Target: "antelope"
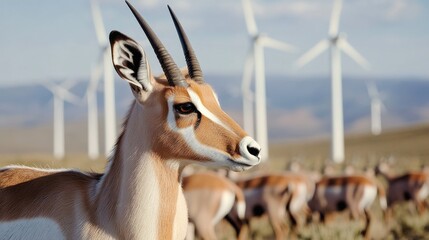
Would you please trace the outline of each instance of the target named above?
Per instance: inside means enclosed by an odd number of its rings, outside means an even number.
[[[311,193],[311,185],[307,178],[298,174],[290,173],[277,174],[271,174],[259,175],[236,181],[236,183],[244,192],[246,200],[245,222],[249,222],[254,217],[259,217],[266,214],[267,215],[275,233],[276,239],[285,239],[288,231],[287,225],[285,221],[288,215],[292,223],[291,232],[293,238],[299,225],[299,216],[301,212],[306,210],[306,203]],[[233,211],[228,214],[227,220],[238,223],[236,213]]]
[[[194,223],[198,235],[204,239],[209,240],[216,239],[215,226],[221,220],[230,212],[234,205],[238,206],[235,209],[240,221],[243,221],[245,213],[245,202],[244,195],[241,189],[231,181],[226,178],[214,173],[208,172],[203,172],[190,175],[191,176],[184,177],[182,182],[185,198],[187,203],[190,222]],[[242,238],[241,233],[239,238]]]
[[[181,172],[186,165],[196,163],[217,168],[226,168],[237,171],[242,171],[259,164],[260,146],[250,137],[221,109],[215,93],[205,81],[195,54],[183,29],[172,10],[169,10],[181,41],[187,62],[187,69],[180,70],[161,42],[147,23],[132,5],[126,2],[148,38],[163,70],[164,74],[158,77],[153,76],[144,50],[136,41],[117,31],[112,31],[109,36],[114,67],[121,78],[129,83],[134,99],[124,123],[122,131],[103,174],[86,173],[73,170],[47,170],[32,168],[11,166],[0,169],[0,234],[3,239],[184,239],[188,222],[186,202],[181,187]]]
[[[364,216],[366,225],[362,233],[366,240],[370,238],[369,232],[371,220],[369,209],[378,194],[381,207],[384,211],[387,208],[386,203],[385,192],[381,185],[373,178],[362,175],[351,175],[347,176],[339,176],[325,177],[316,183],[316,188],[313,197],[308,203],[309,208],[313,212],[319,213],[321,219],[326,223],[328,219],[328,217],[347,209],[349,210],[353,219],[357,220],[360,216]]]
[[[394,176],[390,173],[390,169],[387,163],[381,163],[375,167],[375,174],[380,175],[385,178],[388,184],[388,188],[387,201],[388,210],[386,218],[390,217],[393,206],[398,203],[410,201],[414,203],[419,214],[423,213],[427,206],[425,201],[429,194],[429,173],[423,170],[419,171],[412,171],[398,176]]]

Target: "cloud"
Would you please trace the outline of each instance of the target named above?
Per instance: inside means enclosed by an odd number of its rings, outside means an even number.
[[[287,16],[303,18],[315,18],[325,16],[329,10],[330,5],[318,3],[319,2],[301,1],[296,1],[294,2],[286,2],[268,3],[264,2],[264,4],[260,3],[261,4],[256,5],[256,13],[266,17]]]
[[[401,20],[402,18],[411,17],[419,13],[419,8],[418,4],[414,1],[410,0],[390,0],[389,3],[390,7],[389,5],[385,13],[385,18],[388,20],[392,21]]]

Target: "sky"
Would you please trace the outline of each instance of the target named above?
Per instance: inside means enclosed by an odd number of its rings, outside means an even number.
[[[99,50],[91,15],[89,0],[40,0],[36,1],[20,0],[0,0],[0,86],[23,85],[65,79],[88,79],[91,67],[95,64]],[[343,57],[343,69],[344,75],[359,77],[401,78],[414,77],[429,79],[429,1],[419,0],[344,0],[341,18],[340,31],[345,33],[348,40],[372,65],[369,71],[363,69],[347,57]],[[173,8],[181,21],[193,45],[203,69],[206,73],[227,74],[241,74],[246,53],[249,47],[241,0],[130,0],[147,20],[162,40],[179,65],[184,66],[185,62],[177,36],[166,6],[168,4]],[[294,78],[329,75],[329,56],[327,52],[300,70],[293,66],[297,58],[320,40],[327,37],[329,21],[333,0],[252,0],[259,30],[269,36],[296,46],[299,50],[294,53],[287,53],[266,49],[266,74],[282,75]],[[106,31],[118,30],[141,42],[149,56],[149,60],[156,73],[161,72],[158,64],[140,28],[123,0],[99,0],[105,25]]]

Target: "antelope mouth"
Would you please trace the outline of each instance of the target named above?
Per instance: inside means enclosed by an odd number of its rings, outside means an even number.
[[[260,162],[254,163],[256,164],[247,163],[239,161],[229,158],[228,157],[228,161],[230,164],[230,168],[235,171],[244,171],[249,169],[257,165]]]

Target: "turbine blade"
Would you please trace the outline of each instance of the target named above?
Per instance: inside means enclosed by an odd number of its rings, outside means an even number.
[[[81,100],[81,99],[67,90],[63,88],[59,88],[57,94],[64,100],[71,103],[76,104],[80,104]]]
[[[104,25],[101,13],[97,0],[91,0],[91,8],[94,25],[98,42],[100,46],[104,46],[107,45],[107,34],[106,34]]]
[[[51,82],[43,82],[39,84],[41,85],[54,94],[56,90],[56,84],[55,84]]]
[[[367,89],[369,97],[372,98],[379,98],[379,94],[376,86],[374,82],[366,82]]]
[[[284,51],[287,52],[294,52],[298,49],[294,46],[289,44],[272,38],[265,36],[261,36],[261,42],[263,45],[263,46],[278,50]]]
[[[68,90],[74,87],[77,83],[77,81],[75,80],[69,79],[59,84],[58,85],[58,86],[67,90]]]
[[[242,0],[243,7],[245,20],[248,33],[252,35],[256,35],[258,31],[256,23],[252,6],[250,0]]]
[[[340,17],[342,6],[342,0],[334,0],[334,3],[331,15],[330,22],[329,31],[329,35],[330,37],[334,37],[338,35],[338,31],[339,27]]]
[[[350,57],[356,62],[364,68],[368,70],[370,67],[370,65],[366,59],[354,48],[349,44],[347,40],[343,38],[339,38],[337,42],[337,46],[342,50]]]
[[[301,67],[303,66],[314,59],[315,58],[328,48],[330,43],[328,40],[324,39],[319,42],[312,48],[305,53],[297,60],[295,64],[297,67]]]

